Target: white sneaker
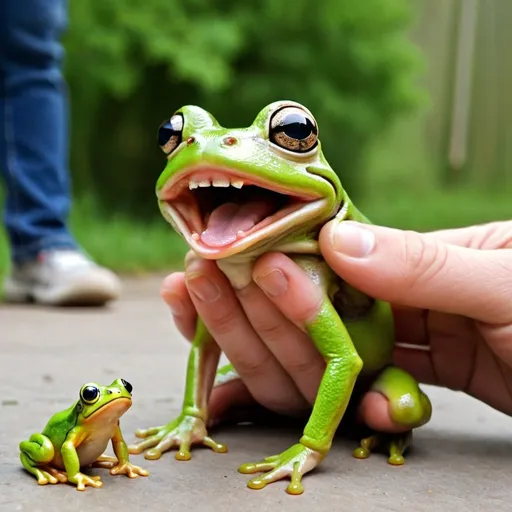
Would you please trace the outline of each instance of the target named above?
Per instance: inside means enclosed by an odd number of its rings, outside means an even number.
[[[9,302],[26,302],[33,301],[41,304],[55,306],[78,305],[76,306],[95,305],[100,306],[110,301],[117,299],[121,290],[121,283],[117,276],[109,270],[99,266],[90,260],[83,254],[75,250],[55,250],[41,253],[37,260],[14,267],[11,274],[4,283],[4,291],[5,299]]]

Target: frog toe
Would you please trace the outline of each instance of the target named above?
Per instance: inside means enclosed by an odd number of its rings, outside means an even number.
[[[263,474],[250,480],[247,485],[251,489],[258,490],[262,489],[269,484],[288,477],[290,478],[290,483],[286,489],[286,492],[293,495],[302,494],[304,490],[302,483],[302,476],[316,467],[324,456],[319,453],[299,443],[278,455],[274,455],[266,458],[261,461],[246,463],[239,467],[239,472],[245,474],[250,474],[258,472],[263,472]]]
[[[360,459],[365,459],[369,457],[372,451],[383,451],[388,453],[388,464],[398,466],[405,464],[404,454],[410,446],[412,439],[412,430],[406,432],[397,434],[379,433],[374,434],[361,440],[360,445],[353,452],[353,457]]]
[[[43,470],[39,470],[39,474],[37,476],[37,481],[39,485],[55,484],[59,483],[59,480],[48,472]]]
[[[61,483],[65,483],[68,481],[67,474],[64,472],[49,466],[46,466],[42,468],[41,469],[49,474],[52,478],[57,480],[57,482],[49,482],[51,483],[55,483],[59,482]]]
[[[178,448],[175,458],[176,460],[187,461],[191,459],[191,446],[201,444],[211,449],[217,453],[223,453],[227,452],[227,446],[221,443],[218,443],[208,436],[205,424],[202,419],[192,416],[182,414],[177,418],[168,424],[162,427],[153,427],[138,431],[138,436],[143,439],[128,447],[129,454],[139,454],[145,451],[144,456],[147,460],[157,460],[166,452],[174,448]]]

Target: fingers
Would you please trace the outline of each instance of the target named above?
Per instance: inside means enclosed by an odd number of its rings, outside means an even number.
[[[393,313],[395,335],[397,343],[417,346],[418,345],[426,347],[430,342],[427,326],[428,314],[427,310],[398,305],[393,305],[392,313]]]
[[[283,254],[277,253],[267,253],[256,263],[253,273],[254,280],[265,293],[282,312],[288,318],[302,329],[308,321],[314,320],[320,311],[324,298],[323,292],[317,284],[313,282],[299,266]]]
[[[260,338],[251,325],[235,293],[227,279],[213,261],[195,260],[190,262],[186,272],[186,286],[198,314],[203,320],[209,331],[227,357],[234,366],[253,397],[264,406],[276,412],[285,412],[304,409],[305,401],[292,380]]]
[[[440,230],[428,233],[424,236],[435,238],[446,243],[477,249],[493,249],[508,248],[512,247],[512,221],[498,221],[479,225],[453,229]]]
[[[479,250],[447,244],[431,236],[427,236],[414,232],[361,224],[350,221],[338,222],[332,221],[321,231],[320,242],[324,258],[335,272],[354,286],[374,297],[394,303],[467,316],[486,323],[505,323],[511,320],[512,314],[509,305],[512,299],[512,288],[509,283],[512,272],[512,249]]]
[[[263,341],[293,380],[298,388],[309,404],[313,404],[326,364],[308,335],[302,330],[305,320],[317,314],[322,302],[322,295],[305,273],[289,259],[281,254],[268,254],[259,259],[252,273],[257,284],[251,284],[237,294],[251,324]],[[270,301],[263,289],[270,294]]]
[[[185,274],[182,272],[176,272],[166,277],[162,284],[161,293],[162,298],[171,310],[175,324],[183,336],[190,341],[194,336],[197,316],[195,308],[185,284]]]
[[[440,385],[439,379],[433,364],[432,355],[428,352],[420,349],[395,347],[393,357],[393,363],[408,372],[419,382],[432,385]]]

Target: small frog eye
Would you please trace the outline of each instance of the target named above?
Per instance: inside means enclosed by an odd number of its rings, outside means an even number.
[[[184,121],[182,114],[179,113],[172,116],[170,119],[163,122],[159,125],[157,136],[159,145],[164,153],[168,155],[178,147],[182,140],[182,136]]]
[[[87,385],[83,386],[80,392],[80,397],[83,402],[88,405],[93,404],[99,400],[100,394],[100,390],[96,386],[89,384],[85,384]]]
[[[121,379],[121,381],[123,385],[128,392],[128,393],[132,394],[133,386],[128,382],[123,379]]]
[[[270,141],[282,148],[286,150],[298,153],[305,153],[310,151],[316,147],[318,143],[318,128],[315,120],[311,115],[299,107],[295,106],[285,106],[274,113],[270,119],[269,134]]]

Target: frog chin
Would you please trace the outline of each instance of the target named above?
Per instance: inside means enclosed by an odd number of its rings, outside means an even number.
[[[99,420],[106,423],[110,423],[115,422],[131,407],[132,403],[130,399],[125,397],[118,397],[106,403],[84,418],[84,423],[95,422]]]
[[[244,174],[238,171],[208,167],[203,167],[189,170],[170,180],[158,194],[159,204],[162,215],[186,240],[191,249],[200,256],[206,259],[222,259],[238,254],[256,251],[292,234],[309,231],[305,228],[319,223],[331,214],[332,203],[331,198],[313,194],[306,194],[296,190],[280,188],[271,183]]]

